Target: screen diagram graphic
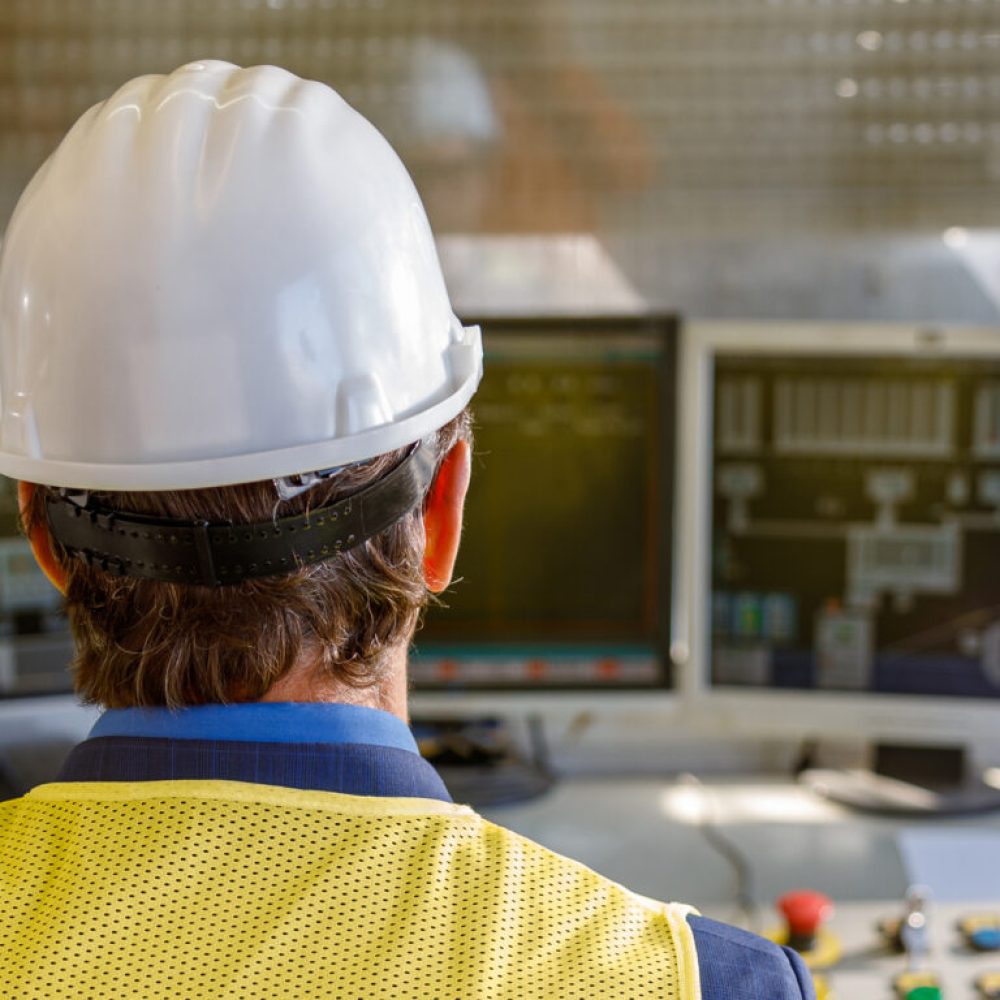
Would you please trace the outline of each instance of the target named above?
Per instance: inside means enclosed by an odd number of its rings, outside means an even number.
[[[993,359],[735,354],[715,355],[712,440],[711,671],[712,684],[969,697],[1000,697],[1000,361]]]

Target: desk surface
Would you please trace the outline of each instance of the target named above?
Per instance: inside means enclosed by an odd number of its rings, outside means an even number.
[[[716,909],[733,901],[736,881],[733,869],[707,841],[696,823],[707,818],[743,853],[751,869],[751,894],[758,906],[769,907],[776,897],[793,888],[811,887],[842,901],[902,899],[911,880],[898,845],[899,833],[916,825],[941,829],[996,831],[1000,846],[1000,812],[968,819],[918,820],[865,816],[816,797],[807,789],[786,779],[748,778],[706,780],[702,786],[687,786],[673,778],[576,778],[560,782],[549,795],[520,805],[486,810],[487,817],[582,863],[642,894]]]

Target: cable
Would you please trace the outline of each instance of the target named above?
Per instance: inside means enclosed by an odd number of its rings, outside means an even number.
[[[734,872],[736,883],[734,894],[734,900],[746,923],[748,929],[755,930],[757,919],[753,887],[753,874],[749,860],[736,844],[723,834],[709,814],[713,804],[709,791],[701,780],[692,773],[687,772],[679,776],[679,783],[698,789],[706,805],[695,825],[709,846],[725,859]]]

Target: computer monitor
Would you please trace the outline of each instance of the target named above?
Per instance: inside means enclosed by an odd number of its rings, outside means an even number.
[[[410,654],[411,678],[419,692],[620,690],[669,688],[672,681],[670,665],[672,514],[675,372],[675,323],[670,317],[625,316],[616,318],[465,318],[484,329],[485,377],[473,404],[475,435],[473,470],[455,582],[443,596],[443,606],[430,608]]]
[[[27,540],[19,531],[16,483],[0,476],[0,700],[27,696],[69,693],[72,689],[69,667],[72,650],[67,624],[61,610],[61,596],[37,566]]]
[[[683,578],[689,583],[688,636],[692,692],[720,724],[731,729],[822,737],[860,736],[878,744],[964,744],[972,738],[1000,734],[1000,330],[956,330],[825,324],[691,324],[684,333],[681,379],[686,430],[679,469],[681,517],[686,519]]]

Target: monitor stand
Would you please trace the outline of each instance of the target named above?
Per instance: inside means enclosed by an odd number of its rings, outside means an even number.
[[[425,758],[434,766],[455,802],[481,809],[518,803],[538,797],[553,788],[554,780],[548,765],[540,718],[533,717],[528,720],[531,754],[526,757],[515,749],[504,723],[500,719],[440,720],[415,720],[413,726]]]
[[[987,784],[968,767],[964,747],[912,746],[877,744],[874,749],[874,766],[870,769],[836,770],[808,768],[801,773],[800,780],[822,797],[861,811],[891,815],[932,816],[959,815],[1000,809],[1000,790]]]

